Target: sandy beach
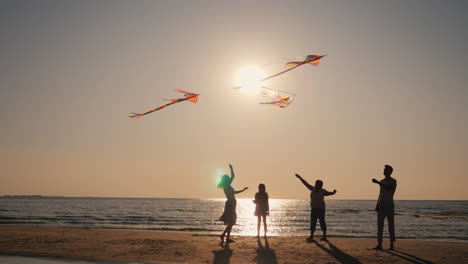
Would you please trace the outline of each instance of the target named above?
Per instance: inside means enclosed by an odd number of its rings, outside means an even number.
[[[152,263],[292,263],[439,263],[468,263],[468,243],[403,240],[397,241],[396,251],[378,251],[370,249],[375,245],[375,239],[339,238],[331,237],[329,242],[306,243],[305,237],[271,237],[266,240],[253,237],[233,237],[236,241],[227,247],[219,245],[219,238],[212,235],[205,235],[192,233],[113,229],[77,228],[32,226],[0,226],[0,254],[7,255],[35,256],[85,260]]]

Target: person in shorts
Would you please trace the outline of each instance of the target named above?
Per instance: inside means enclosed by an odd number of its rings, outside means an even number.
[[[316,180],[315,186],[310,185],[308,182],[303,179],[300,175],[296,173],[296,177],[311,191],[310,196],[311,201],[310,203],[311,207],[311,211],[310,236],[307,240],[309,242],[313,242],[315,241],[313,237],[316,228],[317,218],[320,222],[320,226],[323,233],[321,240],[323,241],[327,241],[327,237],[326,232],[327,232],[327,228],[325,220],[325,203],[324,198],[325,196],[334,195],[337,191],[329,192],[323,188],[323,182],[320,180]]]

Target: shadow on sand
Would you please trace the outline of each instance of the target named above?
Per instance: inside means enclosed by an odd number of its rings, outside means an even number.
[[[256,249],[257,255],[254,259],[255,263],[260,264],[277,264],[277,258],[274,250],[269,247],[269,244],[267,239],[265,236],[265,246],[262,245],[261,240],[260,238],[257,238],[258,248]]]
[[[353,257],[347,254],[335,246],[335,245],[328,241],[325,242],[329,244],[330,249],[322,245],[317,242],[314,242],[317,246],[335,258],[339,263],[345,264],[362,264],[362,263]]]
[[[216,264],[229,264],[230,262],[231,257],[233,253],[233,250],[229,248],[229,243],[222,244],[221,242],[220,247],[221,245],[222,249],[214,251],[213,252],[214,256],[214,260],[213,263]]]
[[[389,254],[400,258],[409,262],[409,263],[420,264],[434,264],[433,262],[423,259],[407,253],[397,250],[389,251],[391,250],[383,250],[383,252],[385,252]]]

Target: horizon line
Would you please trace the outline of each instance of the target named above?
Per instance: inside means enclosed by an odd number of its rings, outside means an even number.
[[[72,196],[50,195],[0,195],[0,198],[87,198],[110,199],[197,199],[201,200],[206,199],[226,199],[223,197],[209,197],[199,198],[191,197],[193,198],[183,197],[122,197],[100,196]],[[395,201],[468,201],[468,199],[395,199]],[[357,199],[344,198],[340,199],[330,198],[327,200],[338,200],[373,201],[378,199],[363,199],[355,198]],[[272,199],[276,199],[281,200],[279,199],[290,200],[310,200],[307,198],[269,198]],[[235,198],[238,199],[251,199],[249,198]]]

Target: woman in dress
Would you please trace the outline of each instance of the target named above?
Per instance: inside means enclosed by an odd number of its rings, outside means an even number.
[[[234,195],[240,193],[248,189],[247,187],[239,191],[235,191],[231,185],[233,180],[235,176],[232,165],[229,164],[231,174],[231,178],[227,175],[223,175],[219,184],[218,183],[218,188],[223,188],[225,194],[227,199],[225,203],[224,211],[222,215],[219,220],[223,221],[226,226],[225,230],[220,236],[222,244],[224,241],[225,234],[226,236],[226,242],[234,242],[234,240],[230,239],[230,235],[233,225],[235,225],[237,220],[236,207],[237,202]]]
[[[255,211],[254,215],[258,217],[257,228],[257,237],[259,237],[260,228],[261,224],[261,219],[263,216],[264,231],[264,235],[266,238],[267,228],[266,216],[269,216],[269,203],[268,199],[269,199],[268,195],[266,192],[266,188],[264,184],[259,184],[258,189],[259,190],[255,195],[255,200],[253,201],[256,205]]]

